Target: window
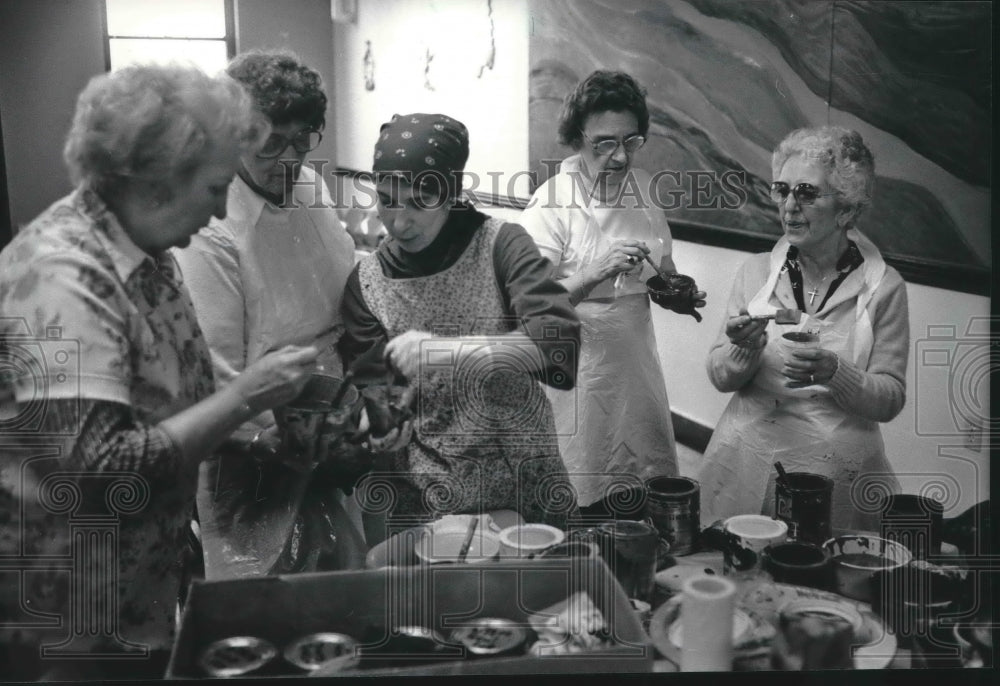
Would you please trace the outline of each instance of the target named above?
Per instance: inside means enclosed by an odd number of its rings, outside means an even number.
[[[109,70],[115,70],[134,62],[191,62],[212,75],[225,68],[227,62],[235,53],[232,0],[105,0],[106,61]]]

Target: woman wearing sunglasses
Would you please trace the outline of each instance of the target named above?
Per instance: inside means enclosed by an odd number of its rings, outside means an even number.
[[[898,483],[887,460],[878,424],[894,419],[904,406],[909,333],[906,287],[898,272],[885,263],[877,247],[856,228],[860,214],[871,202],[875,178],[873,156],[859,134],[845,128],[828,126],[791,132],[773,153],[771,196],[776,205],[784,234],[771,252],[752,256],[736,275],[724,326],[708,357],[709,378],[720,392],[735,392],[705,452],[706,463],[699,476],[703,509],[712,519],[745,513],[774,514],[774,463],[780,461],[786,470],[818,473],[833,479],[832,528],[871,529],[877,525],[878,495],[898,489]],[[778,308],[795,308],[804,313],[799,324],[790,327],[751,317],[775,313]],[[784,333],[800,331],[818,333],[818,342],[794,351],[781,341]]]
[[[262,146],[244,153],[229,193],[224,217],[213,222],[176,255],[211,351],[216,382],[222,386],[267,352],[290,344],[315,346],[320,352],[318,371],[342,377],[342,366],[335,346],[342,331],[340,308],[344,288],[354,260],[354,244],[340,219],[326,183],[305,162],[306,155],[320,144],[328,104],[319,73],[286,52],[249,51],[234,58],[225,71],[248,91],[257,111],[271,128]],[[230,442],[261,457],[261,463],[223,456],[204,464],[198,501],[207,576],[216,578],[282,571],[301,571],[296,562],[277,558],[295,525],[296,501],[302,499],[305,477],[269,459],[279,444],[273,412],[267,411],[243,425]],[[250,506],[263,513],[266,503],[274,503],[265,526],[249,512],[236,513]],[[266,483],[271,489],[263,492],[257,482]],[[357,538],[341,535],[342,544]],[[360,514],[355,532],[360,536]]]
[[[579,83],[565,101],[559,125],[560,142],[579,152],[561,162],[560,172],[538,188],[520,220],[553,266],[553,276],[568,290],[582,322],[582,341],[577,388],[571,391],[549,390],[560,435],[560,449],[585,515],[634,514],[643,501],[643,482],[650,477],[677,474],[676,454],[668,400],[656,347],[645,281],[655,274],[646,257],[668,272],[677,271],[671,256],[671,233],[662,209],[650,198],[651,175],[633,166],[634,156],[645,143],[650,123],[644,91],[632,77],[622,72],[596,71]],[[699,308],[706,294],[697,293]]]

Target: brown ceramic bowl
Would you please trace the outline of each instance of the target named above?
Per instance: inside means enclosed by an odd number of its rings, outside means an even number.
[[[680,274],[668,274],[666,280],[659,275],[653,276],[646,281],[647,290],[652,301],[661,307],[668,309],[678,309],[685,310],[694,308],[694,296],[697,291],[696,283],[692,277]]]

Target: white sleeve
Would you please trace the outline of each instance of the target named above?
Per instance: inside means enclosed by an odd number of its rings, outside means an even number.
[[[562,263],[568,241],[568,228],[559,210],[558,198],[550,198],[554,191],[555,177],[538,188],[517,221],[531,236],[543,257],[545,257],[558,269]]]
[[[183,250],[174,250],[174,255],[181,269],[182,277],[194,304],[196,316],[210,349],[217,386],[222,387],[245,369],[247,335],[245,317],[245,296],[239,268],[239,259],[236,247],[218,235],[201,233],[192,237],[191,244]]]

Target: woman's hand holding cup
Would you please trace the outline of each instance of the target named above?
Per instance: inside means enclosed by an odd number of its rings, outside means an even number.
[[[836,353],[817,347],[805,347],[801,348],[789,349],[785,355],[785,364],[782,370],[782,374],[789,379],[784,385],[789,388],[801,388],[818,384],[826,384],[832,379],[839,366],[839,359]]]
[[[243,401],[255,414],[290,402],[300,394],[314,369],[319,352],[317,348],[310,346],[302,347],[289,345],[265,355],[251,365],[234,379],[231,384]]]

